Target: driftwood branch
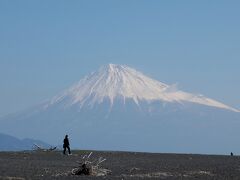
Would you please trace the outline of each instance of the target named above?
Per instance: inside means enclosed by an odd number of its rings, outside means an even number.
[[[101,176],[105,176],[111,173],[111,171],[107,169],[100,167],[100,164],[107,160],[101,157],[97,159],[93,160],[90,159],[92,155],[92,152],[90,152],[90,153],[83,156],[81,161],[80,162],[78,161],[79,166],[73,169],[72,170],[72,175],[84,175]]]
[[[43,152],[49,151],[53,151],[57,149],[57,147],[44,148],[40,146],[35,143],[34,144],[33,150],[40,151],[45,151]]]

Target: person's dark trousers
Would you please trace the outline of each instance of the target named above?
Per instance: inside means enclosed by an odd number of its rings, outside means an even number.
[[[68,153],[71,154],[71,151],[69,146],[64,146],[63,154],[66,154],[66,147],[68,149]]]

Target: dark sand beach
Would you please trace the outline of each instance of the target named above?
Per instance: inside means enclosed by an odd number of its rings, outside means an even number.
[[[168,180],[173,179],[184,179],[188,180],[197,179],[206,180],[210,179],[223,180],[234,180],[240,179],[240,157],[236,156],[205,155],[183,154],[171,154],[149,153],[119,152],[95,151],[93,152],[91,157],[93,160],[102,157],[107,159],[101,165],[101,167],[111,170],[111,174],[101,177],[89,176],[83,175],[81,176],[71,175],[71,170],[79,165],[77,161],[81,160],[83,155],[92,151],[74,151],[71,156],[65,156],[59,151],[49,152],[27,151],[25,152],[0,152],[0,179],[10,179],[14,180],[33,179],[164,179]]]

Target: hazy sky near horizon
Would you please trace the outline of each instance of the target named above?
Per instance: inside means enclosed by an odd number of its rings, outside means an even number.
[[[53,96],[65,89],[89,73],[96,70],[101,66],[109,63],[120,64],[125,64],[136,69],[153,78],[168,84],[178,84],[179,89],[194,93],[198,93],[225,103],[236,108],[240,109],[240,10],[240,1],[236,0],[203,0],[199,1],[185,0],[180,1],[176,0],[120,0],[116,1],[108,0],[74,0],[70,1],[52,0],[44,0],[38,1],[24,0],[18,1],[0,0],[0,116],[25,109]]]

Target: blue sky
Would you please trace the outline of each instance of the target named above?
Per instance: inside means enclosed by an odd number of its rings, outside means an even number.
[[[74,83],[90,72],[96,70],[101,66],[109,63],[126,64],[156,79],[169,84],[177,83],[179,88],[188,92],[199,93],[240,109],[240,20],[240,0],[211,0],[194,1],[190,0],[175,1],[161,0],[120,0],[116,1],[96,0],[75,1],[47,0],[36,1],[26,0],[18,1],[0,0],[0,116],[27,108],[53,96]]]

